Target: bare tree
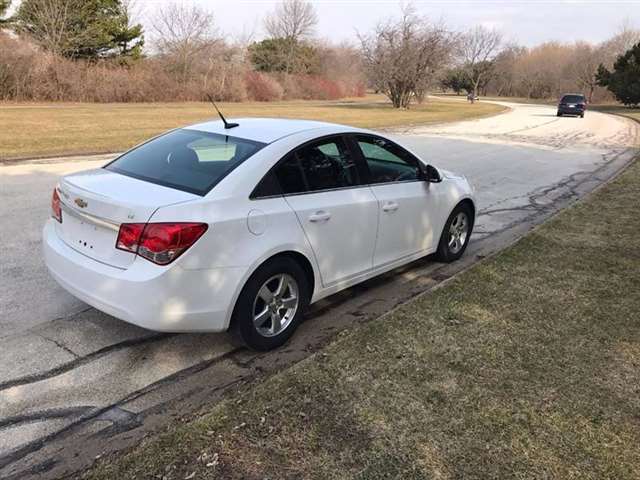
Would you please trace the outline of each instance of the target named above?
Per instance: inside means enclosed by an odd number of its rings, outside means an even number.
[[[317,15],[312,4],[305,0],[284,0],[278,4],[273,12],[265,18],[264,25],[266,30],[272,38],[284,40],[285,51],[283,52],[285,68],[285,73],[291,73],[301,41],[313,34],[318,21]]]
[[[479,86],[485,76],[490,72],[493,67],[491,60],[497,55],[502,41],[502,36],[500,32],[488,29],[482,26],[477,26],[461,36],[459,43],[460,56],[472,84],[474,97],[477,95]]]
[[[283,0],[270,15],[265,18],[264,25],[266,30],[272,38],[281,38],[297,42],[313,34],[315,28],[318,22],[318,18],[313,6],[310,2],[303,0]]]
[[[155,36],[155,42],[159,52],[173,60],[174,68],[180,76],[183,82],[187,81],[191,74],[198,55],[210,47],[211,43],[216,41],[216,31],[212,14],[196,5],[189,5],[182,3],[172,3],[164,7],[160,7],[152,21],[152,25]]]
[[[519,60],[527,53],[525,48],[515,44],[511,44],[503,48],[497,56],[493,59],[494,67],[493,72],[494,74],[489,83],[488,88],[494,92],[499,96],[514,96],[517,82],[516,75],[516,66]]]
[[[325,78],[340,82],[344,85],[346,92],[349,96],[354,96],[364,91],[366,83],[366,79],[364,75],[363,62],[361,52],[349,42],[344,42],[335,46],[326,42],[318,45],[319,70]]]
[[[622,55],[640,41],[640,30],[634,26],[630,18],[626,18],[620,25],[616,34],[612,39],[613,43],[617,49],[616,55]]]
[[[630,20],[626,19],[620,25],[616,34],[611,38],[602,43],[601,47],[603,55],[603,60],[602,62],[606,68],[611,68],[618,57],[633,47],[636,43],[640,42],[640,29],[634,27]]]
[[[593,95],[595,90],[598,85],[596,78],[598,67],[604,60],[604,53],[602,49],[585,42],[577,42],[574,47],[569,65],[569,73],[573,78],[577,86],[585,91],[589,104],[593,99]]]
[[[244,24],[242,30],[233,34],[233,43],[240,47],[240,48],[245,49],[250,45],[255,42],[256,32],[259,28],[258,29],[258,24],[254,21],[252,25]]]
[[[435,72],[442,68],[451,56],[453,35],[443,27],[431,24],[427,19],[417,16],[409,6],[404,8],[400,20],[387,22],[379,24],[373,33],[365,36],[359,34],[365,66],[370,80],[376,88],[387,96],[396,108],[408,108],[413,98],[422,99],[430,82],[435,79]]]
[[[142,19],[142,11],[141,6],[139,0],[120,0],[122,12],[126,19],[130,26],[131,24],[141,23]]]

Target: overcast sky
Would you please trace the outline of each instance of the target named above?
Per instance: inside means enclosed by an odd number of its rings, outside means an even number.
[[[573,41],[579,39],[598,42],[608,38],[626,20],[640,29],[640,0],[599,1],[579,0],[550,1],[538,0],[523,1],[495,0],[437,1],[415,0],[414,4],[420,14],[426,15],[435,20],[443,19],[450,28],[461,29],[477,24],[481,24],[501,30],[507,39],[529,46],[549,40]],[[349,40],[355,41],[357,31],[366,32],[381,20],[398,14],[401,3],[397,0],[312,0],[319,17],[317,36],[335,41]],[[237,36],[253,31],[257,40],[263,36],[262,19],[276,4],[276,0],[191,0],[214,13],[219,30]],[[148,15],[155,7],[172,0],[137,0],[138,7]],[[143,20],[146,26],[149,21]]]

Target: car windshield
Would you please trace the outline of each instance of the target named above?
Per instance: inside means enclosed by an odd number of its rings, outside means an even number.
[[[561,102],[564,103],[580,103],[584,102],[584,97],[580,95],[565,95],[564,97],[563,95]]]
[[[219,134],[187,129],[178,129],[156,138],[124,154],[106,166],[105,169],[146,181],[197,194],[204,195],[237,166],[266,145],[262,143]]]

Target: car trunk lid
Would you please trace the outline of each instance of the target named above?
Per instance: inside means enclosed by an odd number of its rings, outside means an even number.
[[[159,207],[195,200],[201,197],[190,193],[143,181],[103,169],[96,169],[66,176],[59,183],[58,190],[62,206],[62,223],[56,225],[59,235],[68,246],[95,260],[119,268],[125,269],[135,260],[135,254],[115,249],[120,223],[146,223]]]

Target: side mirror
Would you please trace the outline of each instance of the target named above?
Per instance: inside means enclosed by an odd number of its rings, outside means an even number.
[[[421,177],[424,181],[432,183],[438,183],[442,181],[442,176],[436,168],[431,165],[420,165],[420,171]]]

